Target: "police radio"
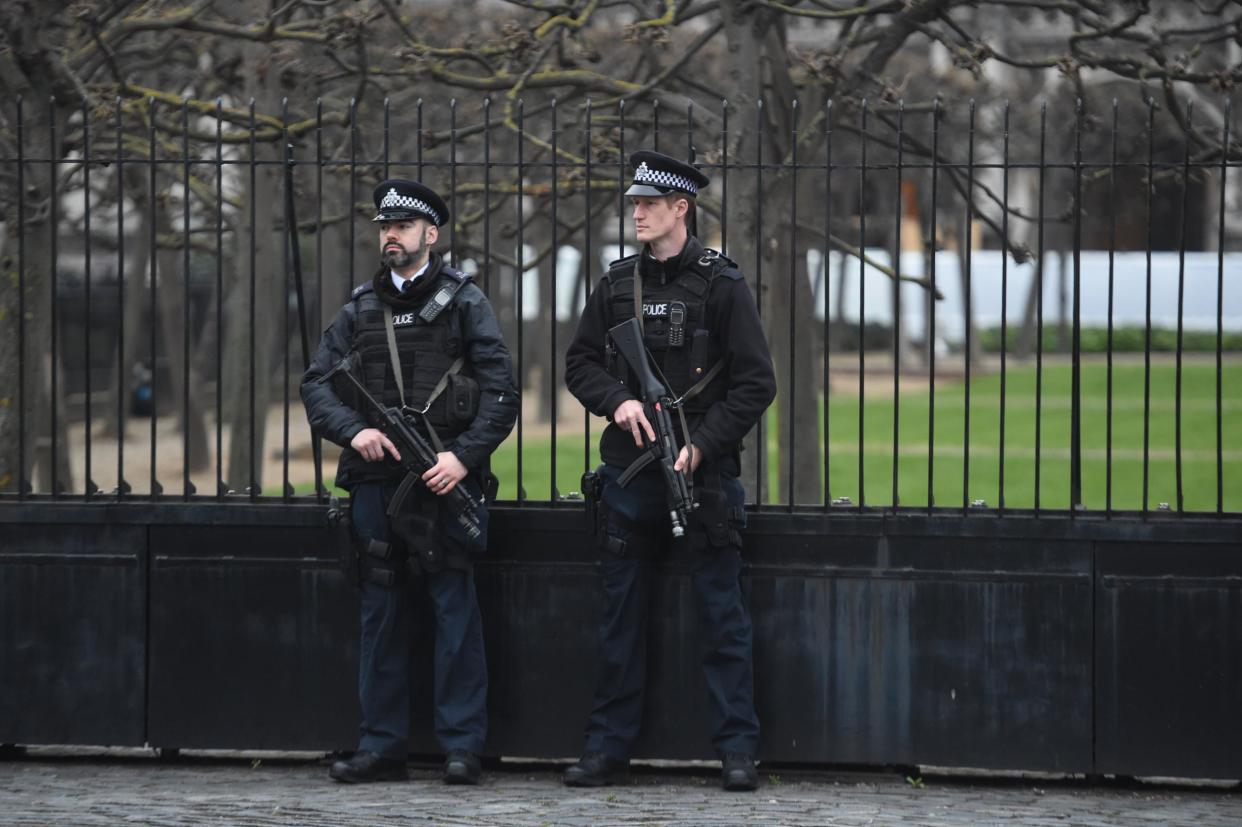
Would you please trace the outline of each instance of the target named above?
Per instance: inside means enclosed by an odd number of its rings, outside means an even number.
[[[446,284],[438,290],[422,309],[419,315],[425,322],[430,323],[450,304],[457,290]]]
[[[684,343],[685,322],[687,313],[685,303],[680,301],[674,301],[669,304],[668,312],[669,316],[668,347],[681,347]]]

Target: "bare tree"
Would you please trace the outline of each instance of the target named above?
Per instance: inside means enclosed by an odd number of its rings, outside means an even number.
[[[401,4],[399,0],[255,2],[248,0],[156,0],[144,3],[81,0],[64,9],[28,2],[9,3],[2,14],[0,82],[11,99],[74,101],[57,118],[65,152],[74,140],[68,113],[84,96],[103,103],[122,98],[126,135],[144,136],[151,107],[160,139],[180,138],[179,107],[220,123],[228,146],[260,157],[254,181],[236,180],[226,208],[233,264],[224,301],[230,325],[225,375],[248,386],[225,388],[232,445],[226,484],[238,490],[260,482],[264,401],[270,397],[283,342],[269,340],[286,300],[276,162],[282,157],[282,98],[290,98],[288,133],[302,156],[327,136],[324,196],[332,200],[315,248],[322,252],[326,307],[334,307],[347,266],[357,280],[370,270],[370,242],[351,226],[375,179],[387,170],[389,140],[406,157],[455,153],[453,244],[459,253],[489,251],[488,274],[513,266],[512,199],[522,194],[539,206],[553,154],[561,162],[557,189],[564,195],[582,187],[586,160],[609,170],[588,182],[601,204],[618,196],[622,116],[627,150],[662,135],[684,132],[708,161],[768,165],[763,175],[734,173],[727,205],[710,192],[701,200],[704,215],[728,220],[728,251],[754,281],[778,365],[782,394],[775,412],[782,446],[816,432],[816,398],[792,389],[815,387],[819,356],[788,343],[813,327],[804,261],[810,246],[858,259],[869,245],[892,246],[891,230],[851,239],[853,223],[897,211],[896,195],[836,177],[831,227],[787,226],[784,210],[759,216],[760,204],[822,205],[823,199],[793,173],[792,161],[823,154],[830,117],[834,160],[853,162],[865,140],[878,157],[932,158],[926,129],[897,130],[898,102],[942,100],[941,118],[954,119],[968,96],[983,106],[1016,89],[1013,118],[1031,123],[1040,100],[1059,90],[1084,101],[1086,122],[1100,119],[1102,102],[1089,91],[1104,78],[1139,91],[1191,144],[1197,161],[1238,154],[1237,146],[1221,148],[1217,98],[1194,91],[1230,89],[1242,76],[1242,66],[1228,57],[1242,19],[1234,3],[1153,4],[1022,0],[658,0]],[[971,212],[1015,260],[1028,256],[1031,213],[1010,206],[1008,238],[1000,232],[1000,201],[995,190],[961,172],[962,146],[940,145],[943,182],[931,214]],[[29,348],[44,349],[49,274],[30,258],[24,273]],[[795,451],[781,477],[781,499],[814,502],[821,496],[815,451]],[[588,215],[558,216],[557,241],[576,244],[599,230],[603,208]],[[0,426],[0,488],[15,486],[15,428],[10,414]],[[520,183],[513,168],[497,167],[486,181],[474,172],[488,147],[510,162],[519,148],[533,171]],[[1065,225],[1076,206],[1067,188],[1053,184],[1045,193],[1049,223]],[[554,98],[563,133],[582,132],[585,149],[564,141],[554,151],[545,124]],[[49,191],[36,164],[22,168],[30,208]],[[11,261],[19,232],[7,197],[5,257]],[[17,363],[9,347],[0,358],[0,378],[13,388]],[[211,211],[211,181],[202,180],[194,195],[199,210]],[[251,245],[255,248],[255,327],[249,332]],[[40,384],[29,377],[22,398],[42,410]],[[190,130],[202,156],[214,136],[195,123]],[[5,112],[0,139],[14,147],[12,108]],[[31,239],[45,217],[36,211],[26,216],[24,236]],[[996,152],[995,130],[980,129],[980,151]],[[552,233],[542,232],[534,259],[547,261]],[[161,235],[161,245],[184,246],[174,225]],[[730,117],[726,144],[713,147],[724,117]],[[445,123],[449,98],[458,98],[453,127]],[[927,71],[933,55],[942,55],[947,69]],[[14,193],[14,164],[0,186]],[[12,291],[4,293],[5,313],[16,313]],[[1199,99],[1195,119],[1186,112],[1187,96]],[[1028,149],[1037,135],[1014,135]],[[1063,140],[1067,121],[1061,117],[1054,130]],[[26,365],[38,364],[39,352],[27,351]]]

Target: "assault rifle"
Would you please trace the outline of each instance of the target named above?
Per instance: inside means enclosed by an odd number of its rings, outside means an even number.
[[[413,486],[422,481],[422,475],[438,462],[437,452],[413,425],[404,409],[385,406],[373,397],[353,373],[351,356],[347,356],[316,381],[323,383],[341,373],[349,381],[378,421],[380,430],[394,443],[401,457],[400,463],[406,473],[386,510],[391,519],[399,513]],[[470,539],[477,539],[482,533],[478,514],[481,504],[459,483],[445,495],[458,521]]]
[[[666,484],[667,500],[673,537],[682,537],[685,533],[689,514],[697,505],[692,498],[690,481],[687,474],[674,468],[678,451],[669,409],[674,404],[670,391],[653,372],[637,318],[631,318],[608,331],[618,354],[623,358],[637,379],[639,393],[656,436],[648,451],[626,469],[618,483],[624,485],[636,473],[652,461],[658,462]]]

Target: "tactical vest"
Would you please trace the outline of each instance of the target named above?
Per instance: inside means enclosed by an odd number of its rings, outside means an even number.
[[[712,281],[719,277],[742,278],[733,261],[713,250],[705,249],[702,255],[682,268],[677,277],[663,284],[644,280],[642,292],[644,342],[659,367],[675,398],[683,395],[711,371],[723,355],[716,331],[710,329],[706,317],[706,302]],[[635,316],[634,285],[640,253],[612,262],[606,277],[610,286],[610,328]],[[692,398],[685,401],[684,410],[687,414],[700,414],[725,397],[728,385],[727,376],[722,370]],[[614,354],[608,344],[608,372],[630,385],[630,379],[625,363]]]
[[[386,406],[402,407],[403,403],[421,411],[438,384],[464,350],[464,338],[458,314],[452,312],[458,289],[470,280],[469,276],[448,267],[442,267],[428,301],[433,301],[445,287],[454,292],[452,298],[430,322],[421,316],[426,313],[427,303],[409,310],[394,310],[394,332],[406,397],[402,400],[393,373],[384,317],[384,304],[369,283],[355,291],[356,315],[354,346],[361,358],[363,381],[369,392]],[[473,420],[478,406],[478,385],[472,377],[470,366],[466,364],[428,408],[426,415],[442,440],[452,439],[467,429]]]

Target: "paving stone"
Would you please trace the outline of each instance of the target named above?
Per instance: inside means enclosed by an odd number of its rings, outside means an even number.
[[[179,761],[161,761],[145,754],[96,754],[36,749],[24,760],[0,762],[0,825],[161,825],[171,827],[220,823],[241,827],[391,825],[434,825],[448,827],[585,827],[637,825],[668,827],[717,827],[735,825],[862,827],[899,824],[938,827],[993,825],[1112,827],[1147,824],[1235,827],[1242,823],[1242,793],[1219,786],[1139,787],[1096,786],[1053,778],[925,776],[920,789],[891,774],[779,772],[753,794],[728,794],[718,788],[718,771],[709,765],[687,768],[641,768],[628,786],[583,791],[562,786],[559,766],[512,767],[487,772],[479,787],[449,787],[441,783],[439,768],[412,766],[410,782],[354,786],[335,784],[326,777],[327,762],[319,758],[188,757]]]

